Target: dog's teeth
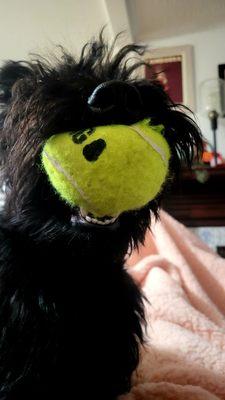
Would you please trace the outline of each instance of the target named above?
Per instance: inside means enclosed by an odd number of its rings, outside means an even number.
[[[92,220],[92,223],[102,225],[104,225],[104,222],[94,218],[90,219]]]
[[[87,213],[82,207],[80,210],[80,213],[84,220],[85,220],[90,223],[100,225],[108,225],[114,223],[117,218],[117,216],[115,217],[109,218],[111,217],[104,217],[107,219],[101,218],[95,218],[91,213]]]
[[[96,219],[97,218],[91,218],[87,216],[86,219],[89,223],[90,222],[94,224],[103,225],[109,225],[109,224],[114,222],[116,219],[117,218],[108,219],[104,221]]]
[[[115,217],[113,218],[107,221],[109,221],[109,223],[112,223],[116,221],[117,217]]]
[[[85,218],[87,216],[87,212],[82,208],[80,210],[81,215]]]
[[[76,222],[76,218],[73,214],[71,217],[71,222],[73,226]]]

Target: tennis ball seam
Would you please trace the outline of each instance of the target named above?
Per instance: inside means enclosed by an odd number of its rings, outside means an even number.
[[[77,190],[84,201],[87,202],[88,205],[94,209],[93,205],[90,200],[86,195],[82,189],[80,188],[75,179],[70,176],[70,175],[61,165],[54,157],[50,156],[48,152],[45,150],[43,150],[43,154],[50,162],[55,169],[64,176],[73,187]]]
[[[145,134],[137,125],[134,125],[130,126],[139,136],[143,138],[143,140],[149,144],[156,152],[161,158],[165,165],[167,165],[167,158],[165,153],[162,147],[159,146],[156,142],[146,135]]]

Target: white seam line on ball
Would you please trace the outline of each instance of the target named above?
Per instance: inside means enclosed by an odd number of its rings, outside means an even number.
[[[167,164],[166,154],[165,153],[163,149],[159,146],[151,139],[146,135],[143,132],[138,126],[134,125],[133,125],[129,127],[132,129],[148,143],[160,156],[165,164]]]
[[[57,160],[50,155],[49,154],[46,150],[43,150],[43,152],[47,159],[48,159],[58,172],[62,173],[64,176],[78,192],[83,199],[92,207],[92,205],[87,197],[83,191],[78,185],[75,179],[71,177],[67,171],[63,168]]]

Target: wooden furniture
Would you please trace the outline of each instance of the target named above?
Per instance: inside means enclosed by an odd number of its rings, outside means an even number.
[[[180,180],[173,184],[163,203],[163,208],[170,214],[185,225],[190,227],[209,226],[225,226],[225,165],[214,168],[198,168],[198,170],[190,170],[184,169],[181,174]],[[208,178],[205,183],[201,183],[196,179],[196,175],[199,171],[208,174]]]

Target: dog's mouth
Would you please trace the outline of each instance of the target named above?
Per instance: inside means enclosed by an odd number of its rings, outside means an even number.
[[[115,223],[118,218],[118,215],[113,217],[111,216],[96,217],[91,213],[85,211],[84,209],[80,208],[79,211],[79,215],[72,215],[71,217],[71,221],[72,225],[74,225],[78,222],[77,221],[94,225],[105,226],[111,225]]]

